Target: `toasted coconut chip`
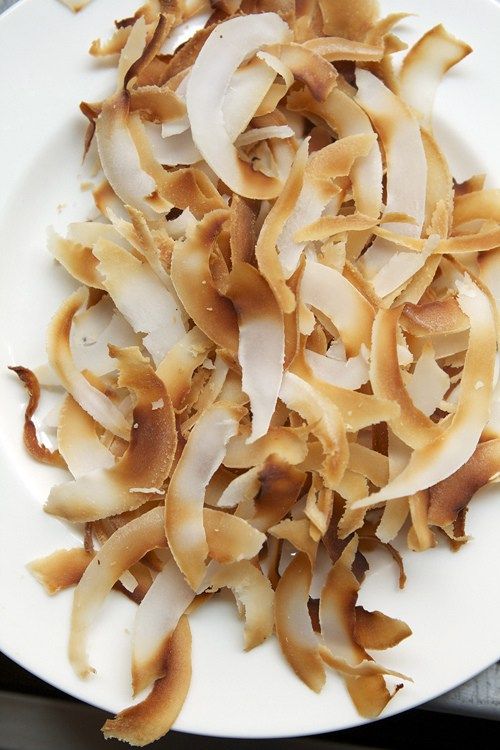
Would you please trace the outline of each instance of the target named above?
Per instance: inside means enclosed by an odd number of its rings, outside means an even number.
[[[355,616],[354,635],[356,642],[366,649],[383,650],[396,646],[403,640],[411,635],[412,632],[408,625],[402,621],[388,616],[379,611],[369,611],[358,605],[355,609]]]
[[[407,54],[403,62],[399,79],[399,92],[403,99],[417,112],[420,119],[425,123],[430,123],[435,94],[441,80],[445,73],[451,68],[472,52],[472,48],[467,44],[459,40],[447,32],[445,28],[440,24],[431,29],[414,44]]]
[[[324,103],[317,103],[307,92],[295,92],[288,97],[287,106],[293,110],[309,113],[319,117],[342,139],[356,135],[366,135],[371,136],[375,133],[368,117],[360,106],[349,96],[337,88],[332,91]],[[364,156],[359,156],[352,165],[349,173],[352,184],[352,190],[358,211],[368,216],[378,217],[380,213],[382,200],[382,161],[379,147],[375,146]]]
[[[28,564],[27,568],[37,580],[41,583],[48,594],[52,595],[78,583],[94,555],[81,548],[59,550],[46,557],[35,560]]]
[[[408,516],[409,510],[408,499],[405,497],[401,497],[386,505],[376,531],[376,536],[383,544],[387,544],[395,538],[402,528]]]
[[[409,506],[412,524],[411,528],[408,532],[407,541],[409,549],[416,551],[424,551],[435,546],[437,542],[434,534],[430,529],[428,524],[429,490],[423,490],[409,497]]]
[[[340,387],[354,390],[358,389],[369,380],[369,353],[367,348],[361,344],[360,352],[357,356],[342,360],[327,355],[325,356],[309,350],[305,350],[305,358],[313,373],[316,378]]]
[[[451,227],[453,216],[453,202],[454,198],[453,189],[453,179],[446,159],[433,136],[422,127],[421,135],[427,162],[427,179],[425,221],[424,226],[429,234],[435,232],[444,238],[448,236]],[[432,228],[435,212],[439,209],[440,203],[444,214],[442,231],[438,231],[438,227]]]
[[[442,481],[430,487],[429,491],[430,495],[428,514],[428,523],[439,526],[442,528],[455,522],[460,511],[465,508],[477,490],[492,480],[496,480],[500,467],[500,439],[479,443],[470,459],[454,473]]]
[[[62,238],[51,227],[48,231],[47,244],[49,251],[59,263],[78,281],[90,287],[98,289],[103,289],[103,283],[97,268],[98,263],[92,252],[91,248],[69,239]]]
[[[310,530],[310,536],[317,542],[327,531],[332,513],[334,499],[332,490],[324,487],[318,477],[313,476],[310,488],[307,494],[306,503],[304,513],[311,523]]]
[[[270,288],[257,269],[247,263],[241,262],[235,265],[230,275],[227,295],[231,300],[238,316],[239,338],[238,358],[242,369],[242,388],[249,398],[252,412],[252,431],[248,441],[253,442],[267,433],[271,419],[275,410],[283,373],[284,353],[284,337],[283,314]]]
[[[172,402],[174,409],[180,409],[189,391],[194,371],[200,366],[213,346],[212,342],[199,328],[195,326],[186,333],[167,353],[158,366],[156,372],[157,376],[163,382]]]
[[[173,135],[176,127],[183,117],[186,119],[186,130],[189,126],[186,114],[185,102],[183,98],[166,86],[144,86],[132,89],[130,93],[130,108],[131,112],[139,111],[145,118],[154,122],[158,122],[165,126],[165,131],[164,135]],[[182,132],[177,129],[176,132]]]
[[[305,304],[311,305],[327,315],[339,332],[343,343],[349,356],[358,354],[363,343],[369,346],[374,315],[373,307],[348,280],[338,271],[311,260],[307,260],[300,284],[300,300]]]
[[[299,552],[293,559],[283,574],[277,586],[275,594],[275,621],[276,633],[283,653],[288,662],[299,678],[315,692],[320,692],[326,680],[325,670],[320,655],[317,637],[313,630],[308,610],[309,589],[311,585],[312,575],[311,562],[306,554]]]
[[[270,126],[258,128],[253,128],[248,130],[243,133],[236,139],[235,144],[238,148],[251,145],[260,141],[272,138],[283,139],[289,138],[294,136],[294,132],[288,125],[270,125]]]
[[[383,676],[375,674],[370,676],[346,677],[346,685],[354,705],[359,714],[365,718],[377,718],[384,709],[388,703],[403,686],[402,684],[398,684],[394,689],[392,695],[387,688]]]
[[[238,326],[236,314],[230,301],[220,295],[216,288],[210,268],[210,256],[222,227],[228,216],[227,211],[215,211],[206,215],[192,231],[190,230],[184,242],[176,242],[172,256],[171,275],[175,289],[186,311],[200,329],[216,344],[234,353],[238,347]]]
[[[149,265],[140,261],[127,251],[115,244],[101,239],[95,246],[93,252],[99,263],[98,268],[104,280],[103,284],[112,298],[116,306],[136,332],[145,333],[144,343],[157,365],[171,348],[185,334],[185,327],[177,301],[170,291],[163,285]]]
[[[130,434],[130,426],[118,408],[112,403],[110,399],[89,383],[82,373],[76,368],[70,346],[70,336],[73,318],[79,310],[84,309],[88,299],[88,292],[82,287],[67,299],[61,306],[52,320],[47,332],[47,351],[50,365],[65,388],[81,406],[100,424],[115,435],[127,440]]]
[[[228,444],[224,461],[224,465],[229,468],[242,469],[258,466],[264,462],[269,456],[276,454],[291,465],[299,464],[304,460],[307,454],[307,433],[302,430],[289,427],[270,427],[268,434],[251,444],[246,443],[251,429],[241,430],[240,434],[231,439]]]
[[[486,252],[495,248],[500,244],[500,228],[487,229],[476,234],[469,234],[451,237],[439,241],[435,248],[433,248],[433,252],[441,254],[452,254],[476,252]],[[374,233],[380,237],[393,243],[418,252],[422,251],[426,241],[421,239],[410,237],[390,231],[382,227],[378,227],[374,229]]]
[[[76,673],[82,677],[86,677],[93,671],[88,662],[86,644],[88,631],[103,601],[121,575],[144,556],[148,551],[166,545],[163,518],[163,508],[155,508],[118,528],[104,544],[88,566],[75,590],[73,604],[69,651],[70,661]]]
[[[286,224],[287,220],[293,212],[302,190],[308,155],[308,143],[307,138],[302,144],[296,154],[294,162],[284,186],[274,205],[265,219],[256,244],[255,253],[260,271],[271,287],[284,313],[292,313],[295,308],[295,298],[293,293],[286,283],[277,248],[277,244]]]
[[[320,471],[327,487],[334,489],[341,480],[348,463],[348,447],[344,424],[339,410],[336,405],[322,394],[317,392],[309,383],[291,372],[285,372],[279,395],[280,399],[286,404],[288,408],[298,412],[307,422],[311,430],[317,437],[323,446],[325,457]]]
[[[144,746],[158,739],[168,732],[181,710],[187,695],[191,679],[191,635],[187,617],[182,617],[176,629],[161,655],[163,666],[164,676],[156,681],[150,694],[141,702],[122,711],[113,719],[108,719],[101,729],[106,739],[115,738],[136,746]]]
[[[293,43],[283,44],[268,48],[270,53],[277,56],[282,64],[290,71],[294,79],[302,82],[307,86],[316,100],[324,101],[336,83],[337,72],[333,66],[329,64],[323,56],[312,48],[291,42]],[[286,83],[288,76],[284,76]]]
[[[418,124],[402,102],[380,81],[368,71],[358,69],[356,79],[358,87],[356,100],[368,114],[381,138],[385,153],[387,166],[387,193],[385,214],[404,214],[413,217],[413,222],[402,224],[386,224],[389,229],[395,228],[402,235],[414,238],[420,237],[425,213],[427,163]],[[398,249],[378,238],[364,255],[362,265],[368,278],[373,278],[376,274],[394,254]],[[412,174],[412,180],[407,180],[408,168]]]
[[[461,384],[461,392],[457,408],[448,426],[435,438],[422,448],[415,450],[406,468],[382,490],[356,503],[356,507],[368,507],[382,501],[414,494],[447,478],[461,467],[472,455],[489,416],[496,344],[494,315],[488,298],[476,284],[467,279],[460,284],[458,300],[463,312],[469,317],[470,323],[469,347],[466,355]],[[477,382],[483,384],[476,389]]]
[[[160,51],[165,40],[171,31],[175,21],[175,15],[171,14],[159,13],[154,31],[140,55],[137,59],[133,61],[125,74],[123,84],[125,88],[129,87],[131,83],[135,83],[138,77],[143,75],[148,66],[152,63],[156,56]]]
[[[194,590],[200,585],[205,574],[205,559],[209,553],[203,521],[203,504],[206,487],[215,472],[223,461],[228,440],[237,433],[239,421],[246,412],[244,408],[219,401],[204,412],[192,430],[171,479],[166,497],[165,526],[170,548],[180,569]]]
[[[223,119],[225,128],[232,144],[237,138],[248,126],[253,116],[257,114],[259,107],[271,88],[276,75],[274,70],[267,60],[256,57],[237,69],[232,76],[222,103]]]
[[[286,42],[290,34],[288,26],[275,14],[261,14],[234,18],[216,27],[201,49],[190,73],[186,101],[194,142],[205,160],[218,176],[235,192],[246,197],[263,199],[277,197],[281,187],[280,181],[253,171],[250,165],[240,159],[226,129],[222,112],[223,101],[232,76],[241,63],[264,45]],[[211,87],[206,86],[206,69],[211,69]],[[207,130],[207,123],[211,124]]]
[[[132,222],[130,223],[113,214],[112,210],[108,210],[108,216],[119,235],[147,261],[151,268],[171,293],[175,294],[165,266],[169,266],[168,261],[173,249],[173,239],[162,228],[153,233],[150,229],[143,215],[134,208],[127,206],[126,208]]]
[[[155,181],[142,167],[135,143],[129,129],[129,95],[124,91],[120,91],[104,103],[96,124],[96,137],[102,168],[107,179],[116,194],[125,204],[133,206],[139,210],[149,219],[154,219],[156,215],[147,199],[156,191],[157,186]]]
[[[374,394],[380,398],[392,399],[399,405],[400,411],[397,417],[390,421],[390,425],[395,434],[408,445],[414,448],[422,448],[442,433],[442,428],[430,420],[418,407],[414,402],[404,383],[397,356],[397,339],[398,323],[402,308],[396,308],[392,310],[379,310],[375,319],[373,331],[370,372],[370,380]]]
[[[149,686],[153,681],[164,675],[166,666],[161,659],[166,646],[186,609],[194,599],[195,594],[187,584],[175,561],[170,560],[158,574],[141,603],[136,613],[132,641],[132,680],[134,695]]]
[[[218,500],[217,506],[221,508],[233,508],[241,502],[250,502],[254,500],[261,487],[259,476],[261,467],[255,466],[232,480],[225,488]]]
[[[144,123],[145,131],[154,157],[160,164],[169,166],[186,165],[191,165],[201,161],[202,159],[201,155],[193,142],[190,130],[177,134],[166,137],[162,135],[160,126],[155,123]]]
[[[96,431],[97,425],[93,419],[69,394],[65,399],[61,409],[57,435],[58,447],[73,477],[77,479],[94,470],[111,468],[115,462],[115,457],[99,438]]]
[[[230,239],[231,259],[232,267],[239,261],[243,262],[252,263],[254,258],[256,239],[256,214],[258,205],[244,199],[237,195],[233,195],[231,203],[230,226]]]
[[[362,41],[378,19],[379,7],[377,0],[353,0],[347,5],[341,0],[318,0],[323,18],[323,27],[325,35],[330,35],[358,41]]]
[[[64,458],[57,450],[51,451],[46,446],[39,442],[35,425],[32,418],[38,407],[40,396],[40,384],[35,374],[27,368],[19,366],[14,367],[9,367],[19,378],[25,386],[27,390],[29,398],[25,411],[23,435],[24,444],[26,449],[31,456],[38,461],[56,466],[65,467],[65,462]]]
[[[386,486],[389,476],[389,465],[387,457],[376,451],[366,447],[358,443],[350,443],[349,448],[350,453],[349,462],[349,469],[354,472],[361,474],[371,481],[375,486],[379,487]]]
[[[121,51],[118,63],[117,78],[117,85],[116,90],[119,91],[124,87],[124,81],[129,69],[142,55],[147,41],[147,27],[145,19],[139,16],[131,28],[126,42]]]
[[[305,480],[304,472],[292,466],[275,454],[271,454],[266,460],[260,470],[258,476],[261,487],[260,491],[255,500],[241,503],[236,511],[237,515],[246,519],[256,528],[263,532],[280,522],[293,507],[296,502]]]
[[[403,309],[401,321],[403,328],[414,336],[425,337],[435,334],[449,334],[469,330],[469,319],[462,311],[455,296],[449,296],[444,299],[417,305],[407,303]]]
[[[213,592],[225,587],[230,589],[234,595],[239,609],[243,611],[245,619],[244,634],[244,645],[246,652],[259,645],[270,636],[273,630],[273,612],[274,592],[268,579],[247,559],[227,565],[221,566],[210,578],[208,591]]]
[[[317,542],[313,540],[310,534],[310,523],[308,519],[286,519],[268,529],[268,530],[275,538],[289,541],[298,551],[306,554],[309,559],[312,568],[314,566],[317,549]]]
[[[177,442],[174,412],[167,392],[162,382],[155,374],[148,361],[144,359],[136,347],[122,350],[113,349],[112,354],[117,358],[120,371],[119,386],[131,389],[136,397],[130,443],[122,458],[109,468],[98,468],[74,481],[52,487],[45,508],[47,512],[76,521],[89,521],[103,518],[137,508],[150,499],[150,494],[160,488],[168,475],[174,458]]]
[[[348,216],[324,216],[304,227],[294,234],[294,239],[299,242],[323,240],[341,233],[351,231],[361,231],[373,228],[377,223],[378,219],[356,213]]]
[[[450,379],[446,372],[439,367],[434,358],[434,353],[431,345],[424,346],[423,352],[417,361],[410,381],[407,386],[407,390],[415,406],[427,416],[431,416],[439,406],[442,400],[450,387]]]
[[[304,42],[303,46],[307,49],[311,49],[328,61],[333,62],[350,60],[351,61],[366,62],[377,61],[381,60],[384,55],[384,48],[355,41],[339,37],[327,37],[313,38]]]
[[[182,422],[181,429],[183,435],[187,434],[202,413],[217,400],[219,400],[221,392],[229,370],[229,365],[217,354],[211,374],[199,394],[193,405],[193,413],[189,418]],[[210,359],[208,363],[212,364]]]
[[[463,224],[479,219],[500,223],[500,189],[490,189],[488,190],[478,190],[459,195],[455,194],[455,199],[453,213],[453,221],[454,227],[458,227]]]
[[[210,558],[222,564],[237,562],[241,560],[251,560],[259,553],[266,539],[265,535],[244,519],[219,510],[204,508],[203,513],[203,518]]]

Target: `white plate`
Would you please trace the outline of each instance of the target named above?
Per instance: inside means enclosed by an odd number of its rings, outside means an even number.
[[[105,63],[97,63],[84,55],[91,40],[111,30],[112,20],[133,11],[139,0],[95,0],[77,17],[55,0],[26,0],[0,18],[1,181],[0,214],[1,255],[0,260],[0,469],[3,477],[0,504],[0,646],[7,654],[34,673],[72,695],[113,712],[130,704],[129,635],[135,606],[117,594],[110,597],[91,636],[90,651],[97,675],[85,683],[74,676],[65,656],[71,591],[50,599],[24,569],[27,561],[76,542],[71,529],[40,510],[51,484],[62,474],[27,459],[20,437],[25,396],[20,386],[6,368],[10,364],[36,365],[44,361],[44,330],[52,312],[72,286],[45,250],[45,229],[50,223],[63,230],[69,219],[84,218],[90,209],[89,193],[82,192],[81,144],[84,124],[77,108],[81,99],[96,100],[112,86],[113,70]],[[471,506],[468,528],[475,539],[456,555],[444,547],[422,554],[405,554],[408,586],[400,593],[391,564],[385,561],[370,574],[362,592],[362,603],[408,621],[415,634],[397,648],[381,655],[381,662],[412,676],[415,680],[396,696],[385,715],[401,712],[445,692],[487,667],[499,657],[500,504],[495,490],[487,490]],[[295,678],[279,653],[274,639],[248,654],[243,653],[241,625],[228,599],[211,602],[191,618],[194,638],[192,688],[175,728],[201,734],[238,737],[282,737],[340,729],[361,723],[337,675],[332,674],[319,697]],[[453,33],[470,42],[477,51],[448,76],[436,101],[436,131],[458,179],[463,179],[475,172],[488,172],[490,184],[500,186],[500,151],[497,140],[500,105],[499,46],[500,8],[491,0],[383,0],[384,11],[404,10],[421,13],[402,26],[401,36],[408,41],[442,20]]]

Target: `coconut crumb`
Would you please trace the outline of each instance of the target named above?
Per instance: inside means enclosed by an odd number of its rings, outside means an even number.
[[[158,399],[157,401],[153,401],[152,404],[152,409],[153,411],[164,407],[164,403],[163,399]]]
[[[475,390],[479,390],[484,387],[485,383],[481,380],[477,380],[475,384]]]
[[[153,487],[134,487],[129,489],[130,494],[135,492],[138,493],[164,495],[166,491]]]

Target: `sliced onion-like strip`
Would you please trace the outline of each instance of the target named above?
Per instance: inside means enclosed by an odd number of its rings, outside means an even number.
[[[292,465],[300,464],[307,456],[307,435],[303,431],[288,427],[271,427],[266,435],[253,443],[249,444],[247,440],[250,431],[240,431],[240,434],[231,439],[228,444],[224,464],[228,468],[242,469],[257,466],[264,462],[269,456],[276,454]]]
[[[239,338],[238,358],[242,369],[242,388],[249,398],[252,412],[252,431],[248,441],[253,442],[267,433],[276,405],[282,378],[285,351],[283,315],[271,289],[257,269],[247,263],[239,262],[230,273],[227,295],[231,300],[238,316]]]
[[[224,587],[229,588],[234,595],[239,608],[243,610],[245,619],[244,634],[244,645],[246,652],[259,645],[271,635],[273,628],[273,611],[274,593],[268,579],[250,561],[242,560],[219,568],[210,578],[208,591],[216,591]]]
[[[74,481],[52,487],[45,508],[47,512],[76,521],[91,521],[117,514],[139,507],[160,489],[168,475],[174,458],[177,442],[175,418],[171,402],[163,384],[136,347],[112,352],[117,359],[120,372],[118,386],[132,389],[137,400],[133,412],[133,426],[129,445],[123,456],[110,468],[97,468]]]
[[[311,430],[317,437],[324,449],[325,457],[320,471],[327,487],[334,489],[341,480],[348,463],[348,447],[344,424],[340,413],[335,404],[316,391],[309,383],[291,372],[285,372],[279,395],[288,408],[298,412],[307,422]]]
[[[200,329],[216,344],[234,353],[238,347],[238,326],[236,314],[230,301],[218,293],[210,268],[210,256],[222,227],[228,217],[227,211],[220,210],[209,213],[189,232],[184,242],[176,242],[172,256],[171,275],[175,289],[186,311]]]
[[[120,411],[107,396],[91,385],[81,372],[76,368],[70,346],[70,335],[73,318],[80,310],[84,309],[88,299],[88,291],[82,287],[67,299],[61,306],[49,325],[47,336],[47,352],[50,365],[65,388],[81,406],[100,424],[114,434],[128,441],[130,434],[130,426]]]
[[[172,402],[174,409],[180,409],[189,391],[194,371],[200,366],[213,346],[212,342],[199,328],[195,326],[186,333],[167,353],[157,367],[156,374],[164,384]]]
[[[341,360],[322,355],[310,350],[305,350],[305,358],[316,378],[340,387],[348,389],[357,390],[369,380],[369,353],[367,348],[362,344],[359,354],[346,360]]]
[[[461,467],[472,456],[489,416],[493,378],[494,362],[496,350],[495,320],[488,297],[477,285],[468,279],[460,284],[458,300],[463,312],[470,318],[470,337],[461,382],[461,392],[457,408],[449,425],[442,433],[422,448],[414,451],[406,468],[384,488],[368,497],[355,503],[356,508],[368,507],[382,501],[412,495],[447,478]]]
[[[64,456],[56,450],[52,451],[43,444],[39,442],[36,427],[32,418],[38,407],[40,396],[40,385],[37,377],[30,369],[19,366],[9,367],[18,377],[24,385],[28,393],[28,402],[25,410],[23,434],[23,442],[28,453],[35,459],[43,463],[61,467],[65,466]]]
[[[127,92],[119,91],[110,99],[105,101],[96,123],[96,136],[101,164],[106,178],[116,194],[125,204],[131,205],[139,210],[149,219],[154,219],[157,215],[146,199],[152,195],[157,188],[155,180],[146,172],[142,168],[136,146],[129,129],[129,96]]]
[[[96,430],[97,424],[92,418],[69,394],[65,399],[61,408],[57,436],[59,450],[65,461],[69,470],[76,480],[93,470],[111,468],[115,462],[115,457],[98,437]]]
[[[208,38],[197,57],[190,74],[186,97],[187,107],[194,142],[205,160],[218,176],[235,192],[246,197],[263,199],[277,197],[281,187],[280,181],[252,170],[251,166],[241,160],[229,136],[225,126],[222,107],[225,94],[235,71],[246,57],[250,57],[263,45],[287,42],[291,30],[277,14],[266,13],[256,15],[237,17],[217,26]],[[211,86],[206,86],[206,70],[211,70]]]
[[[500,469],[500,439],[496,439],[479,443],[471,457],[468,461],[449,477],[429,488],[429,495],[428,523],[439,526],[442,528],[455,522],[460,512],[466,507],[473,496],[478,490],[492,480],[497,480]]]
[[[299,552],[292,560],[281,577],[275,592],[275,622],[276,632],[281,649],[288,662],[299,678],[315,692],[320,692],[326,680],[324,665],[320,655],[318,639],[313,629],[308,610],[308,602],[312,576],[311,562],[306,554]]]
[[[261,467],[255,466],[235,478],[226,486],[217,503],[218,508],[233,508],[241,502],[246,502],[254,500],[260,488],[259,474]]]
[[[170,560],[157,575],[141,603],[136,613],[132,638],[132,682],[135,695],[164,674],[165,665],[162,661],[161,656],[181,617],[196,595],[188,585],[174,560]]]
[[[80,547],[69,549],[61,549],[48,556],[34,560],[27,565],[28,569],[50,596],[79,583],[87,567],[93,558],[93,554]]]
[[[467,44],[459,40],[447,32],[443,26],[439,24],[424,34],[412,47],[408,52],[403,62],[399,78],[399,92],[401,96],[415,111],[425,124],[430,124],[435,94],[441,80],[446,72],[472,52],[472,48]]]
[[[145,333],[144,343],[157,365],[170,349],[185,333],[185,327],[177,301],[159,279],[149,265],[137,259],[133,255],[117,245],[105,240],[100,240],[92,250],[99,263],[98,268],[104,279],[103,283],[118,309],[129,322],[136,332]]]
[[[177,627],[161,655],[164,676],[156,681],[150,694],[141,702],[122,711],[113,719],[108,719],[102,728],[105,739],[115,738],[137,746],[143,746],[155,741],[168,732],[180,713],[189,689],[191,678],[191,634],[187,617],[182,617]]]
[[[122,574],[138,561],[149,551],[166,545],[163,517],[163,508],[155,508],[117,529],[105,543],[90,563],[75,590],[72,613],[69,652],[70,661],[76,673],[82,677],[86,677],[93,671],[89,664],[86,649],[88,631],[106,597]]]
[[[307,260],[300,284],[300,298],[303,303],[313,306],[328,316],[339,332],[347,351],[348,355],[358,355],[362,344],[370,345],[371,335],[374,313],[372,306],[360,292],[338,271],[312,260]]]
[[[422,229],[425,213],[426,185],[427,165],[419,127],[417,122],[401,101],[378,79],[367,70],[358,70],[356,77],[358,89],[356,100],[370,117],[382,141],[386,157],[387,171],[387,196],[384,214],[403,214],[413,217],[414,222],[393,225],[389,222],[386,227],[390,230],[394,228],[402,235],[418,238]],[[363,267],[368,278],[372,278],[397,250],[394,246],[386,243],[378,237],[363,257]],[[407,180],[408,170],[412,173],[412,180]]]
[[[201,583],[205,574],[205,559],[209,553],[203,522],[203,506],[205,491],[210,479],[223,461],[228,440],[237,433],[239,421],[246,411],[241,407],[222,402],[217,402],[203,413],[192,430],[171,479],[166,497],[165,526],[170,548],[179,567],[194,591]]]

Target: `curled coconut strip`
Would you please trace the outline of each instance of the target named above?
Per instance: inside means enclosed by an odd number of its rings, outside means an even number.
[[[113,719],[107,720],[102,728],[105,739],[115,738],[137,746],[143,746],[155,741],[167,733],[178,716],[186,699],[191,679],[191,635],[187,617],[182,617],[176,629],[161,654],[164,676],[156,681],[150,694],[141,702],[122,711]]]
[[[252,432],[247,441],[253,442],[267,433],[276,405],[282,378],[285,349],[283,318],[282,312],[269,286],[256,268],[247,263],[241,262],[235,265],[229,277],[227,295],[231,300],[238,316],[239,338],[238,358],[242,371],[242,389],[249,396],[252,413]]]
[[[412,631],[406,623],[398,619],[392,618],[379,611],[369,611],[361,606],[355,606],[355,613],[354,639],[363,649],[384,650],[396,646],[403,640],[411,635]]]
[[[262,45],[286,42],[291,34],[288,26],[278,15],[271,13],[233,18],[216,27],[201,49],[190,73],[186,99],[188,114],[194,141],[203,158],[214,171],[234,192],[249,198],[269,199],[277,196],[281,188],[280,180],[253,171],[250,165],[240,159],[225,127],[221,111],[225,94],[233,74],[246,57],[251,57]],[[211,87],[206,86],[206,70],[211,70]]]
[[[99,438],[96,431],[97,425],[95,421],[69,394],[65,399],[61,408],[57,433],[57,439],[59,450],[65,461],[69,470],[76,480],[94,470],[111,468],[115,463],[115,457]]]
[[[87,567],[93,558],[93,554],[80,547],[76,548],[59,550],[46,557],[37,559],[29,563],[27,568],[43,587],[50,596],[78,583]]]
[[[171,479],[165,502],[165,526],[169,545],[176,562],[192,588],[196,590],[202,582],[206,570],[205,561],[209,551],[203,521],[203,507],[205,491],[210,479],[223,461],[228,440],[237,433],[239,421],[246,412],[245,408],[218,401],[203,413],[192,430]]]
[[[288,540],[298,551],[306,554],[310,561],[311,567],[314,567],[317,549],[317,542],[312,539],[310,532],[310,521],[306,518],[300,519],[286,519],[268,529],[269,533],[273,535],[276,539]]]
[[[355,503],[354,508],[369,507],[379,502],[412,495],[445,479],[459,469],[472,455],[489,417],[496,347],[495,320],[488,296],[468,278],[459,285],[458,299],[461,309],[470,319],[470,338],[462,376],[460,398],[450,423],[438,436],[421,448],[414,451],[406,468],[383,489]]]
[[[312,571],[310,559],[305,553],[299,552],[294,557],[282,575],[277,586],[275,594],[275,622],[276,632],[281,649],[288,662],[299,678],[309,687],[316,692],[320,692],[326,680],[325,670],[319,649],[319,643],[311,623],[308,608],[309,591],[312,579]]]
[[[63,467],[65,466],[64,456],[60,454],[57,450],[51,451],[38,440],[36,428],[32,418],[38,407],[40,396],[40,387],[39,382],[35,374],[27,368],[19,366],[14,367],[9,367],[19,378],[26,388],[29,398],[25,411],[23,435],[23,439],[25,447],[29,454],[38,461],[51,465]]]
[[[290,427],[270,427],[267,434],[250,445],[247,441],[250,430],[241,429],[240,433],[229,441],[224,460],[224,465],[229,468],[240,469],[248,468],[260,465],[270,456],[275,454],[291,465],[299,464],[305,459],[308,450],[307,443],[307,437],[308,433],[303,430]]]
[[[254,500],[260,488],[259,474],[262,467],[255,466],[233,479],[226,485],[217,502],[218,508],[231,508],[235,507],[241,502],[249,502]]]
[[[454,37],[440,24],[431,29],[414,44],[405,57],[402,66],[399,78],[399,92],[401,96],[415,111],[424,124],[429,124],[431,119],[435,93],[444,74],[472,52],[472,47]]]
[[[132,390],[137,400],[133,412],[133,426],[129,445],[123,456],[111,468],[97,468],[74,481],[52,487],[45,508],[46,512],[76,521],[91,521],[125,512],[137,508],[159,492],[170,471],[177,444],[177,438],[173,408],[162,381],[156,376],[148,361],[144,359],[137,348],[111,351],[117,359],[120,372],[118,385]]]
[[[110,399],[93,386],[77,368],[74,361],[70,345],[70,335],[73,318],[79,311],[84,309],[88,299],[88,291],[82,287],[67,299],[61,306],[49,325],[47,336],[47,350],[49,363],[64,387],[80,405],[86,411],[100,424],[108,430],[119,437],[128,440],[130,435],[130,426],[119,409],[112,403]]]
[[[190,389],[194,371],[201,365],[210,351],[213,347],[213,343],[197,326],[193,326],[167,353],[158,366],[156,372],[159,379],[163,382],[172,402],[173,408],[179,410],[188,394]]]
[[[306,361],[316,378],[340,387],[355,390],[357,390],[369,380],[369,352],[363,343],[360,348],[360,352],[357,356],[346,359],[338,359],[331,356],[325,355],[306,349],[304,353]]]

